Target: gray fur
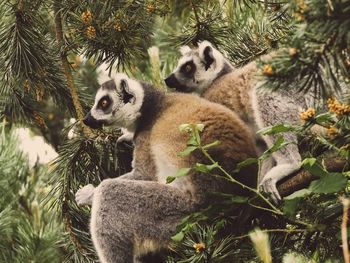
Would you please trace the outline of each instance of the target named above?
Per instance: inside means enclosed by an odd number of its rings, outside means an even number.
[[[101,87],[103,90],[107,90],[111,91],[116,89],[116,86],[113,80],[110,80],[106,82],[101,85]]]
[[[307,108],[306,100],[302,97],[294,92],[272,92],[255,89],[254,116],[258,129],[260,129],[281,123],[292,124],[296,124],[300,122],[298,111],[302,108]],[[284,140],[292,143],[271,154],[275,165],[262,172],[264,176],[260,184],[261,189],[266,192],[271,193],[274,201],[277,201],[281,199],[277,189],[277,182],[300,169],[301,162],[301,158],[297,144],[297,138],[295,134],[289,132],[283,134]],[[276,135],[265,135],[263,138],[270,149],[276,141],[277,137]],[[272,160],[267,160],[268,162]]]

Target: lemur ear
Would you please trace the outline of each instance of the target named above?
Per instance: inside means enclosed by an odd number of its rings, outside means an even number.
[[[120,82],[119,86],[121,99],[123,100],[124,104],[126,104],[130,102],[133,103],[135,101],[133,92],[130,90],[127,79],[124,79],[124,78],[120,80]]]
[[[184,56],[188,54],[192,51],[190,47],[186,45],[187,46],[184,46],[180,47],[180,53]]]
[[[201,58],[205,65],[205,69],[208,70],[215,61],[214,53],[214,49],[211,44],[211,43],[207,41],[204,41],[199,44],[199,48],[198,49],[200,58]]]

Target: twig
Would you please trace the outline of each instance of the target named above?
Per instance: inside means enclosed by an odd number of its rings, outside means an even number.
[[[226,171],[219,165],[218,164],[218,168],[230,181],[239,185],[244,189],[246,189],[254,193],[262,199],[265,203],[269,205],[272,209],[269,209],[269,211],[274,213],[278,215],[283,215],[283,212],[280,210],[275,206],[265,197],[256,189],[250,187],[240,182],[235,179]],[[206,150],[200,145],[199,148],[208,159],[214,164],[216,163]]]
[[[200,22],[196,7],[192,0],[189,0],[189,2],[192,8],[195,18],[196,22],[196,26],[197,32],[196,41],[194,42],[197,42],[198,38],[198,36],[200,33],[200,28],[201,22]],[[192,43],[195,44],[196,44],[196,43]]]
[[[80,123],[84,133],[88,137],[92,137],[93,133],[91,129],[85,125],[84,125],[82,121],[84,118],[83,110],[78,96],[77,88],[74,82],[66,52],[63,52],[64,42],[62,23],[62,20],[59,8],[59,1],[55,0],[53,7],[54,9],[56,38],[59,46],[60,52],[61,61],[67,81],[67,84],[71,95],[78,119]]]
[[[346,263],[350,263],[350,259],[348,243],[347,234],[348,215],[349,206],[350,204],[350,200],[346,198],[345,197],[342,201],[343,205],[343,215],[341,227],[342,245],[343,252],[344,258],[344,262]]]
[[[198,14],[195,6],[192,0],[189,0],[191,6],[194,13],[197,24],[197,29],[199,29],[200,22]]]

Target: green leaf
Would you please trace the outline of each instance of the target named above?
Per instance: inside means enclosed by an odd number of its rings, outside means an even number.
[[[215,197],[220,197],[226,200],[228,200],[229,203],[247,203],[247,202],[249,199],[249,197],[243,196],[235,195],[219,192],[210,192],[209,195]]]
[[[273,146],[269,148],[269,149],[265,151],[259,159],[263,160],[270,156],[273,153],[277,151],[283,147],[289,144],[294,143],[292,142],[286,142],[281,134],[280,136],[278,136]]]
[[[332,121],[333,118],[331,113],[327,112],[328,113],[324,113],[317,115],[315,119],[316,123],[317,123],[321,124],[325,122],[329,122]]]
[[[199,146],[197,141],[196,141],[195,137],[191,135],[191,136],[187,142],[187,145],[193,146],[197,146],[198,147]]]
[[[242,196],[234,196],[230,199],[232,202],[233,203],[247,203],[249,199],[248,197]]]
[[[219,140],[217,140],[213,142],[203,146],[203,149],[207,149],[218,145],[221,143]]]
[[[190,172],[191,168],[180,168],[175,175],[176,178],[185,176]]]
[[[262,129],[257,132],[257,134],[265,135],[269,135],[279,133],[291,131],[295,130],[294,129],[294,127],[288,124],[278,124],[278,125],[267,127]]]
[[[286,216],[291,217],[295,216],[296,213],[298,208],[299,203],[301,198],[296,198],[289,200],[285,200],[283,206],[283,211]]]
[[[190,132],[191,130],[191,125],[189,124],[183,124],[179,125],[179,131],[182,132]]]
[[[312,175],[319,177],[323,176],[327,176],[328,174],[328,172],[324,170],[322,166],[319,164],[315,158],[307,158],[303,160],[302,165],[303,166],[305,170],[309,171]]]
[[[310,187],[309,185],[309,190],[315,193],[325,194],[338,192],[342,190],[346,187],[347,182],[347,178],[344,175],[340,173],[330,173],[330,174],[323,176],[319,179],[315,181],[311,182]]]
[[[249,158],[245,160],[239,163],[238,162],[236,169],[232,172],[236,173],[234,172],[239,172],[241,168],[242,169],[244,167],[249,166],[249,165],[258,163],[258,159],[256,158]]]
[[[180,168],[176,173],[175,175],[169,176],[166,178],[166,183],[168,184],[172,182],[177,178],[179,178],[187,175],[191,170],[191,168]]]
[[[184,149],[184,150],[179,153],[178,152],[178,156],[184,157],[187,156],[195,150],[197,149],[197,146],[188,146],[188,147]]]
[[[205,124],[196,124],[195,127],[195,129],[199,131],[200,132],[202,132],[203,131],[205,126],[203,125]]]
[[[168,176],[166,179],[166,184],[170,184],[172,182],[177,178],[173,176]]]
[[[208,173],[212,171],[214,169],[220,166],[218,164],[217,162],[211,165],[209,165],[198,163],[195,164],[195,170],[201,172]]]
[[[296,198],[300,198],[308,195],[312,193],[311,192],[309,189],[303,189],[299,190],[286,197],[284,197],[284,200],[291,200]]]
[[[303,166],[307,165],[312,166],[316,163],[317,159],[315,158],[307,158],[303,160],[302,163]]]
[[[284,136],[279,136],[276,140],[274,144],[269,150],[270,153],[271,151],[271,153],[276,151],[282,147],[282,146],[285,142],[284,138],[282,137]]]
[[[174,241],[177,242],[178,242],[182,241],[184,237],[184,235],[183,231],[180,231],[180,232],[170,238]]]

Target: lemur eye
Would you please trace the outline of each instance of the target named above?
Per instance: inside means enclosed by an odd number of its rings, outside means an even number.
[[[102,108],[106,108],[108,105],[108,101],[105,99],[101,101],[101,106]]]
[[[109,106],[111,102],[110,98],[107,96],[105,96],[99,101],[98,105],[100,109],[101,108],[103,110],[107,109]]]
[[[190,65],[186,65],[185,70],[187,71],[185,72],[190,72],[192,70],[192,66]]]

